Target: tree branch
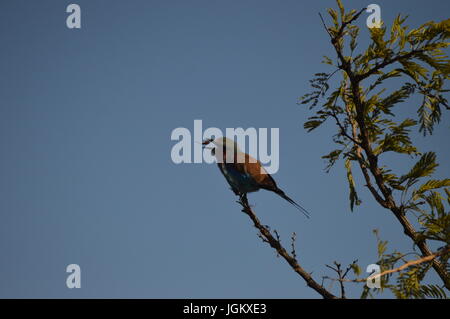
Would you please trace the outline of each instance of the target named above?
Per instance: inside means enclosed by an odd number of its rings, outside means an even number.
[[[355,115],[354,117],[347,104],[347,113],[351,122],[353,131],[353,136],[358,162],[366,181],[366,185],[379,204],[390,210],[401,224],[404,232],[419,248],[424,258],[433,255],[424,239],[419,236],[410,222],[405,215],[402,206],[397,205],[392,195],[392,190],[385,183],[384,178],[378,164],[378,156],[374,154],[369,135],[369,131],[366,124],[364,103],[360,93],[360,82],[364,79],[375,73],[382,68],[388,65],[401,60],[410,58],[422,51],[416,49],[401,55],[399,54],[376,65],[365,73],[358,75],[352,69],[351,62],[345,59],[341,47],[339,43],[343,36],[345,27],[357,19],[364,9],[363,9],[347,21],[343,21],[340,28],[334,37],[326,26],[321,14],[320,16],[327,31],[331,38],[331,42],[337,54],[340,64],[338,67],[347,74],[350,83],[351,99],[355,109]],[[450,291],[450,276],[443,264],[436,259],[432,258],[433,267],[443,281],[446,288]],[[375,189],[371,182],[370,174],[371,174],[381,194]],[[365,161],[361,151],[364,151],[367,161]]]
[[[336,261],[335,260],[334,264],[336,267],[329,266],[331,265],[327,265],[325,266],[331,269],[338,274],[339,279],[336,280],[336,279],[328,277],[329,276],[324,276],[323,279],[329,279],[335,281],[339,281],[341,290],[341,298],[346,300],[346,296],[344,284],[347,280],[345,278],[350,270],[351,270],[353,265],[357,264],[357,260],[354,260],[346,269],[345,271],[342,270],[341,265],[341,264]]]
[[[355,154],[364,177],[366,185],[372,194],[379,204],[386,208],[388,208],[386,205],[384,200],[372,184],[371,178],[368,171],[366,164],[366,160],[362,154],[362,147],[361,143],[358,139],[357,124],[354,119],[352,114],[350,108],[348,101],[344,98],[345,110],[348,118],[351,125],[352,131],[352,141],[356,141],[355,146],[356,147]]]
[[[278,255],[284,258],[294,271],[303,278],[307,285],[318,293],[325,299],[336,299],[337,297],[330,292],[321,285],[316,282],[309,273],[304,270],[300,265],[295,257],[288,253],[288,252],[282,245],[277,234],[277,239],[273,236],[267,226],[263,226],[249,204],[246,196],[242,196],[238,202],[242,207],[242,212],[249,216],[253,223],[255,228],[257,228],[259,232],[259,236],[273,248],[276,250]]]
[[[341,298],[345,298],[345,291],[344,282],[341,280],[343,279],[342,276],[341,264],[335,261],[334,263],[336,267],[336,268],[333,267],[329,265],[327,265],[325,266],[331,269],[337,273],[339,277],[339,281],[341,289]]]
[[[367,280],[373,280],[389,274],[396,273],[401,271],[409,267],[427,262],[433,261],[435,258],[445,254],[450,251],[450,245],[448,245],[442,249],[427,256],[414,260],[409,261],[398,267],[384,271],[378,274],[368,276],[367,278],[355,279],[347,279],[339,277],[340,278],[323,277],[326,279],[342,282],[351,282],[356,283],[367,282]],[[335,271],[337,270],[333,269]]]
[[[371,75],[377,72],[381,69],[389,65],[402,60],[408,59],[412,57],[418,53],[422,53],[424,51],[422,50],[414,50],[402,55],[398,55],[392,58],[388,59],[384,59],[382,63],[378,63],[372,68],[366,72],[362,74],[356,76],[358,81],[361,81],[365,79]]]
[[[344,126],[340,121],[336,113],[334,112],[330,112],[330,114],[335,120],[336,124],[340,129],[342,135],[347,138],[355,144],[359,146],[361,144],[356,139],[348,134]]]

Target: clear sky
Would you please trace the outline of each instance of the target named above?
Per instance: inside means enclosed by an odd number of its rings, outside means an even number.
[[[376,240],[371,231],[379,227],[381,237],[390,241],[389,247],[409,251],[413,248],[390,213],[379,208],[365,189],[359,191],[364,204],[351,213],[349,209],[348,190],[342,162],[326,175],[321,157],[332,149],[332,124],[308,135],[301,127],[310,112],[295,103],[308,89],[308,81],[313,73],[330,70],[320,63],[324,54],[335,56],[317,14],[334,5],[334,1],[215,0],[151,1],[99,0],[49,1],[1,0],[0,5],[0,215],[0,297],[127,298],[311,298],[319,297],[260,239],[215,165],[173,163],[169,154],[175,142],[169,140],[172,129],[179,127],[193,128],[194,119],[202,119],[204,127],[280,128],[280,169],[274,176],[281,188],[312,212],[310,221],[276,195],[263,191],[250,195],[249,199],[263,223],[277,229],[286,244],[293,231],[298,234],[297,251],[301,263],[319,282],[322,275],[332,275],[325,266],[336,260],[347,264],[358,258],[362,268],[376,261]],[[410,14],[409,25],[415,27],[426,21],[447,19],[450,11],[449,1],[378,1],[387,24],[399,13]],[[444,114],[443,122],[430,139],[418,138],[423,151],[437,150],[440,164],[436,177],[449,177],[448,114]],[[66,26],[66,6],[73,2],[80,4],[82,12],[82,30],[69,30]],[[66,288],[66,266],[73,263],[81,265],[82,289]],[[403,173],[410,161],[392,156],[393,164]],[[346,8],[361,8],[373,2],[344,1]],[[349,297],[358,297],[362,286],[350,284]],[[401,108],[414,109],[417,104],[409,103]],[[367,14],[358,22],[363,28]]]

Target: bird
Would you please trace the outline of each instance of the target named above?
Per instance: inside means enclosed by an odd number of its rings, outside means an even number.
[[[311,214],[305,209],[285,194],[285,192],[278,187],[274,179],[265,169],[260,162],[248,154],[241,151],[237,144],[232,140],[226,137],[219,137],[214,139],[210,138],[202,142],[203,147],[211,150],[212,155],[216,157],[216,161],[219,168],[229,185],[234,194],[242,198],[247,198],[247,194],[262,189],[273,192],[280,196],[291,204],[304,214],[309,219]]]

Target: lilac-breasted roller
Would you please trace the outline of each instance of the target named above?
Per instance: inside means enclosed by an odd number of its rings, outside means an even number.
[[[242,152],[234,141],[225,137],[220,137],[215,139],[208,139],[202,142],[204,147],[210,144],[214,145],[211,149],[212,155],[216,157],[217,163],[220,170],[229,184],[233,192],[240,197],[246,196],[248,193],[257,191],[263,189],[274,192],[300,210],[305,216],[309,218],[309,212],[286,195],[277,185],[275,181],[269,173],[264,169],[260,162],[246,153]]]

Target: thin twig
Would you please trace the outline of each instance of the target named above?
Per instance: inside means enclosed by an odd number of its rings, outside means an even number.
[[[323,17],[320,12],[318,13],[324,27],[329,36],[332,38],[332,36],[328,29],[328,27],[327,27]]]

